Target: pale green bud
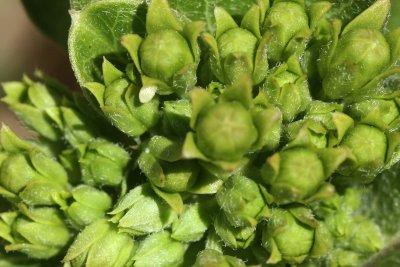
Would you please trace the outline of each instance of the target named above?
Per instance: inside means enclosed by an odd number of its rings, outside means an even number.
[[[125,177],[125,173],[130,157],[128,152],[127,152],[121,147],[115,144],[104,140],[99,139],[92,142],[85,147],[82,147],[81,152],[80,163],[82,174],[82,179],[86,184],[94,186],[95,185],[106,185],[115,186],[121,183],[122,179]]]
[[[304,148],[292,148],[275,154],[268,159],[266,163],[262,168],[262,176],[265,182],[271,186],[269,192],[273,195],[276,202],[284,204],[300,200],[315,193],[325,180],[324,167],[323,163],[319,158],[317,154],[311,150]]]
[[[190,48],[185,38],[181,36],[181,34],[173,30],[165,30],[163,31],[159,31],[148,35],[143,41],[139,50],[139,54],[141,61],[141,66],[143,73],[150,77],[158,79],[167,83],[170,83],[175,73],[176,73],[186,66],[194,63],[194,59]]]

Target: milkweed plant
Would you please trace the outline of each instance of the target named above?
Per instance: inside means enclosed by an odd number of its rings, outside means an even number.
[[[224,267],[261,266],[324,267],[399,266],[400,256],[389,255],[399,247],[400,170],[397,164],[400,158],[400,28],[389,30],[387,24],[391,8],[390,0],[364,1],[268,0],[246,1],[224,1],[111,0],[107,1],[71,1],[72,20],[68,42],[71,63],[82,90],[76,93],[39,71],[33,77],[23,76],[22,81],[4,82],[2,86],[6,97],[2,99],[26,126],[37,134],[35,139],[22,139],[4,124],[0,132],[0,266],[129,267]]]

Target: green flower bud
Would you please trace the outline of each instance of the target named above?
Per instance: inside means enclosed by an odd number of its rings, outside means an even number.
[[[353,171],[356,170],[362,175],[360,182],[370,182],[374,178],[376,173],[384,166],[386,157],[386,152],[388,145],[388,141],[385,133],[375,127],[361,124],[359,124],[351,130],[348,133],[341,144],[343,147],[347,147],[351,149],[352,153],[355,157],[355,160],[349,162],[340,169],[340,173],[348,175]]]
[[[313,227],[304,223],[304,222],[298,220],[291,212],[278,208],[272,210],[272,214],[263,232],[263,243],[266,248],[270,250],[271,254],[268,263],[272,264],[280,262],[282,260],[294,264],[303,262],[304,260],[309,254],[313,246],[315,232]]]
[[[241,176],[234,176],[225,182],[223,188],[220,189],[216,195],[216,198],[218,203],[225,215],[231,225],[235,227],[252,226],[256,226],[258,222],[269,214],[269,210],[264,195],[265,189],[247,177]]]
[[[119,267],[130,266],[131,260],[136,248],[133,238],[128,234],[119,232],[116,226],[104,220],[99,220],[87,226],[76,238],[72,244],[63,260],[68,266],[75,267],[94,267],[98,266],[111,267]]]
[[[11,235],[14,240],[11,240],[9,245],[5,246],[6,251],[18,251],[28,255],[30,257],[38,259],[47,259],[59,254],[68,242],[71,235],[60,214],[55,208],[38,208],[32,209],[20,204],[21,213],[13,221],[11,225]]]
[[[163,267],[178,266],[183,262],[184,258],[184,254],[186,249],[183,243],[173,240],[170,236],[169,232],[162,231],[157,233],[150,235],[140,243],[136,253],[133,258],[134,262],[134,266],[140,267],[155,266]]]
[[[133,34],[129,34],[122,37],[122,44],[128,51],[135,65],[141,76],[142,83],[142,87],[139,94],[140,102],[145,103],[151,100],[156,93],[161,94],[169,94],[174,93],[183,94],[195,85],[196,81],[196,71],[200,58],[200,50],[197,42],[197,38],[203,30],[206,25],[202,22],[193,22],[189,23],[184,26],[176,19],[175,15],[170,8],[166,0],[157,0],[150,3],[146,17],[146,25],[147,35],[143,40],[139,35]]]
[[[227,84],[231,84],[247,76],[252,78],[255,84],[259,84],[265,77],[268,69],[267,48],[267,40],[266,36],[261,36],[260,29],[260,22],[263,15],[263,9],[259,4],[250,9],[244,16],[240,28],[236,23],[232,17],[223,9],[219,7],[215,8],[214,13],[216,21],[216,34],[215,38],[208,33],[204,33],[202,37],[210,49],[211,54],[209,59],[211,64],[211,70],[220,82]]]
[[[106,185],[115,186],[121,183],[122,179],[125,177],[125,173],[129,159],[130,161],[129,153],[119,146],[104,140],[98,139],[81,148],[80,164],[82,172],[82,179],[86,184],[94,186],[95,185]]]
[[[141,68],[144,74],[150,77],[158,79],[167,83],[170,83],[174,75],[186,66],[194,63],[194,59],[188,43],[185,39],[179,32],[172,30],[165,30],[149,34],[143,41],[140,46],[139,52],[139,56],[141,60]]]
[[[271,8],[268,10],[263,27],[263,31],[269,34],[271,38],[268,44],[268,58],[275,62],[283,61],[293,54],[298,54],[304,50],[304,44],[298,43],[299,42],[304,42],[304,39],[310,35],[310,30],[308,24],[309,19],[303,6],[295,1],[280,1],[273,4]]]
[[[97,189],[86,185],[80,185],[72,189],[71,195],[64,200],[64,199],[59,203],[67,216],[76,227],[79,228],[88,225],[93,222],[104,217],[107,210],[111,208],[112,201],[109,195],[103,191]]]
[[[166,138],[159,136],[155,136],[150,141],[148,145],[150,152],[153,152],[154,154],[143,152],[138,159],[138,163],[139,167],[152,184],[167,192],[178,192],[187,191],[196,181],[199,171],[199,166],[194,161],[184,160],[179,160],[181,152],[181,146]],[[161,160],[162,157],[166,160]]]
[[[308,149],[302,148],[292,148],[275,154],[268,159],[266,164],[262,168],[262,176],[264,180],[270,187],[269,192],[274,196],[274,200],[278,203],[284,204],[304,199],[306,197],[316,192],[325,180],[324,165],[316,153]]]
[[[103,73],[105,81],[105,85],[93,82],[85,84],[85,88],[94,96],[98,103],[101,110],[112,124],[127,135],[135,137],[140,136],[157,123],[159,118],[159,101],[157,97],[155,97],[145,103],[141,103],[139,99],[139,90],[138,86],[132,83],[126,78],[122,77],[125,76],[109,62],[104,59],[103,66]],[[111,74],[115,72],[120,73],[117,77]]]
[[[62,165],[52,158],[38,151],[32,150],[28,155],[19,153],[10,154],[2,163],[0,169],[0,185],[9,192],[6,196],[13,198],[17,196],[24,202],[29,205],[51,205],[55,204],[53,197],[57,193],[61,193],[67,191],[68,176]]]
[[[326,71],[323,75],[323,91],[326,97],[330,99],[344,99],[354,97],[359,98],[360,96],[364,97],[367,92],[363,88],[375,77],[382,73],[389,65],[391,57],[390,52],[390,47],[382,33],[377,30],[369,29],[357,29],[347,33],[339,40],[332,56],[330,57],[328,66]]]
[[[198,119],[198,122],[195,129],[196,133],[196,141],[200,150],[207,156],[213,159],[232,161],[239,160],[252,146],[257,139],[257,130],[252,121],[252,117],[244,107],[239,103],[231,102],[233,103],[218,103],[201,113]]]
[[[109,213],[115,216],[111,220],[118,223],[118,227],[124,229],[124,230],[136,235],[141,235],[160,231],[169,226],[175,220],[177,216],[176,214],[167,203],[154,193],[149,184],[146,184],[136,187],[126,194],[122,198],[116,206],[114,210]]]
[[[279,107],[282,112],[284,121],[291,121],[300,113],[306,110],[311,100],[308,84],[305,76],[300,73],[296,73],[296,70],[291,71],[291,68],[298,67],[299,62],[294,61],[294,63],[289,63],[296,66],[284,64],[277,68],[267,79],[264,85],[264,91],[270,103]]]
[[[194,267],[246,267],[245,263],[241,260],[237,258],[230,256],[224,255],[220,252],[212,249],[205,249],[198,254],[196,260],[196,264],[195,262]]]

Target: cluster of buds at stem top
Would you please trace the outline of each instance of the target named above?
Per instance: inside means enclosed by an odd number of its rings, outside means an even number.
[[[239,21],[221,7],[214,8],[216,31],[207,33],[203,22],[190,22],[173,11],[166,0],[152,0],[147,9],[145,35],[128,34],[120,38],[132,61],[122,70],[104,57],[102,65],[103,80],[83,84],[95,107],[87,108],[80,97],[66,91],[59,85],[43,76],[38,84],[25,77],[22,83],[5,83],[5,100],[28,126],[39,134],[41,143],[22,140],[4,126],[0,132],[0,196],[9,202],[0,204],[0,237],[7,242],[6,251],[18,251],[38,260],[62,255],[65,267],[187,266],[243,267],[247,265],[356,267],[370,254],[381,250],[383,239],[378,226],[358,211],[362,195],[357,186],[370,184],[377,174],[400,161],[400,98],[397,92],[389,91],[385,79],[400,70],[396,65],[400,56],[400,30],[385,34],[381,33],[389,8],[389,0],[379,0],[342,29],[339,21],[327,15],[331,4],[323,1],[285,0],[258,0]],[[211,81],[196,80],[205,70],[210,75]]]

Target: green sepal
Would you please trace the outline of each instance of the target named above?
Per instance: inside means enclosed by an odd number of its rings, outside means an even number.
[[[193,130],[194,129],[197,122],[197,119],[200,114],[201,110],[205,109],[206,108],[215,103],[210,93],[209,94],[206,90],[199,88],[195,88],[190,92],[190,96],[192,105],[192,114],[190,122],[190,126]]]
[[[103,59],[102,70],[104,83],[106,87],[116,80],[124,76],[124,73],[119,70],[109,61],[104,57]]]
[[[217,6],[214,10],[214,14],[216,22],[216,39],[218,39],[222,34],[231,29],[239,27],[231,16],[225,9],[218,7]]]
[[[371,29],[382,30],[386,22],[390,12],[390,0],[377,0],[376,2],[346,25],[342,32],[342,36],[343,35],[353,30],[360,28],[366,28]]]
[[[182,263],[184,259],[184,255],[186,247],[182,242],[176,241],[172,239],[170,233],[166,231],[162,231],[148,236],[140,243],[135,254],[133,258],[134,262],[134,266],[140,267],[157,266],[178,266]],[[167,257],[164,255],[168,255]]]
[[[34,146],[30,143],[26,141],[21,139],[7,126],[3,124],[1,125],[0,134],[0,143],[2,148],[6,151],[10,153],[15,152],[25,152],[30,150],[34,148]]]
[[[332,3],[331,3],[327,1],[323,1],[321,2],[316,2],[311,4],[308,11],[310,20],[310,29],[314,31],[315,30],[316,30],[319,25],[321,20],[325,18],[325,16],[332,6]]]
[[[139,56],[138,54],[139,48],[143,40],[139,35],[135,34],[128,34],[121,37],[121,44],[126,48],[129,54],[133,61],[136,68],[141,75],[142,71],[140,65]]]
[[[257,38],[261,39],[260,23],[261,19],[261,10],[259,6],[257,5],[253,5],[246,13],[243,18],[241,22],[240,27],[248,30],[254,34]]]
[[[163,171],[162,167],[158,161],[151,153],[142,152],[137,161],[140,169],[146,176],[150,181],[153,184],[159,187],[163,187],[165,184],[165,175]]]
[[[183,30],[183,34],[189,42],[194,56],[195,62],[198,64],[200,60],[200,56],[201,52],[197,39],[205,29],[206,25],[205,22],[199,21],[195,21],[186,25]]]
[[[251,227],[235,227],[230,224],[226,218],[223,212],[220,212],[216,217],[214,221],[214,227],[217,234],[227,245],[234,249],[241,248],[245,248],[249,247],[254,240],[255,236],[255,228]]]
[[[250,78],[251,77],[243,77],[243,78],[239,80],[231,85],[225,88],[221,95],[220,94],[219,101],[222,102],[233,102],[233,101],[241,103],[246,109],[250,109],[251,108],[253,104],[252,97],[252,86],[253,84]]]
[[[262,82],[265,78],[267,75],[269,67],[268,58],[268,47],[271,36],[267,33],[265,33],[262,37],[258,44],[258,46],[255,54],[254,67],[252,74],[252,76],[254,84],[258,84]]]
[[[197,203],[186,205],[184,210],[182,214],[172,225],[172,230],[171,237],[176,240],[184,242],[193,242],[197,241],[201,239],[208,228],[211,222],[212,214],[211,209],[216,207],[209,205],[203,201]]]
[[[266,150],[271,151],[275,149],[279,144],[281,135],[282,127],[282,123],[283,117],[281,111],[277,108],[273,108],[263,109],[254,108],[252,111],[253,120],[254,124],[258,131],[258,139],[253,146],[255,150]]]
[[[224,181],[220,179],[215,175],[208,171],[204,169],[202,169],[197,180],[193,186],[187,191],[194,194],[214,194],[218,192],[223,185]]]
[[[149,184],[143,184],[145,185],[137,186],[126,194],[109,214],[116,215],[111,220],[117,223],[120,228],[136,235],[144,235],[146,234],[160,231],[171,224],[176,218],[176,213],[164,201],[156,195]]]
[[[179,193],[164,192],[164,191],[151,184],[153,191],[169,205],[176,213],[176,214],[181,215],[184,209],[183,199]]]
[[[171,30],[182,31],[182,27],[177,20],[170,7],[167,0],[154,0],[149,4],[146,19],[146,32],[149,34],[164,30]]]

